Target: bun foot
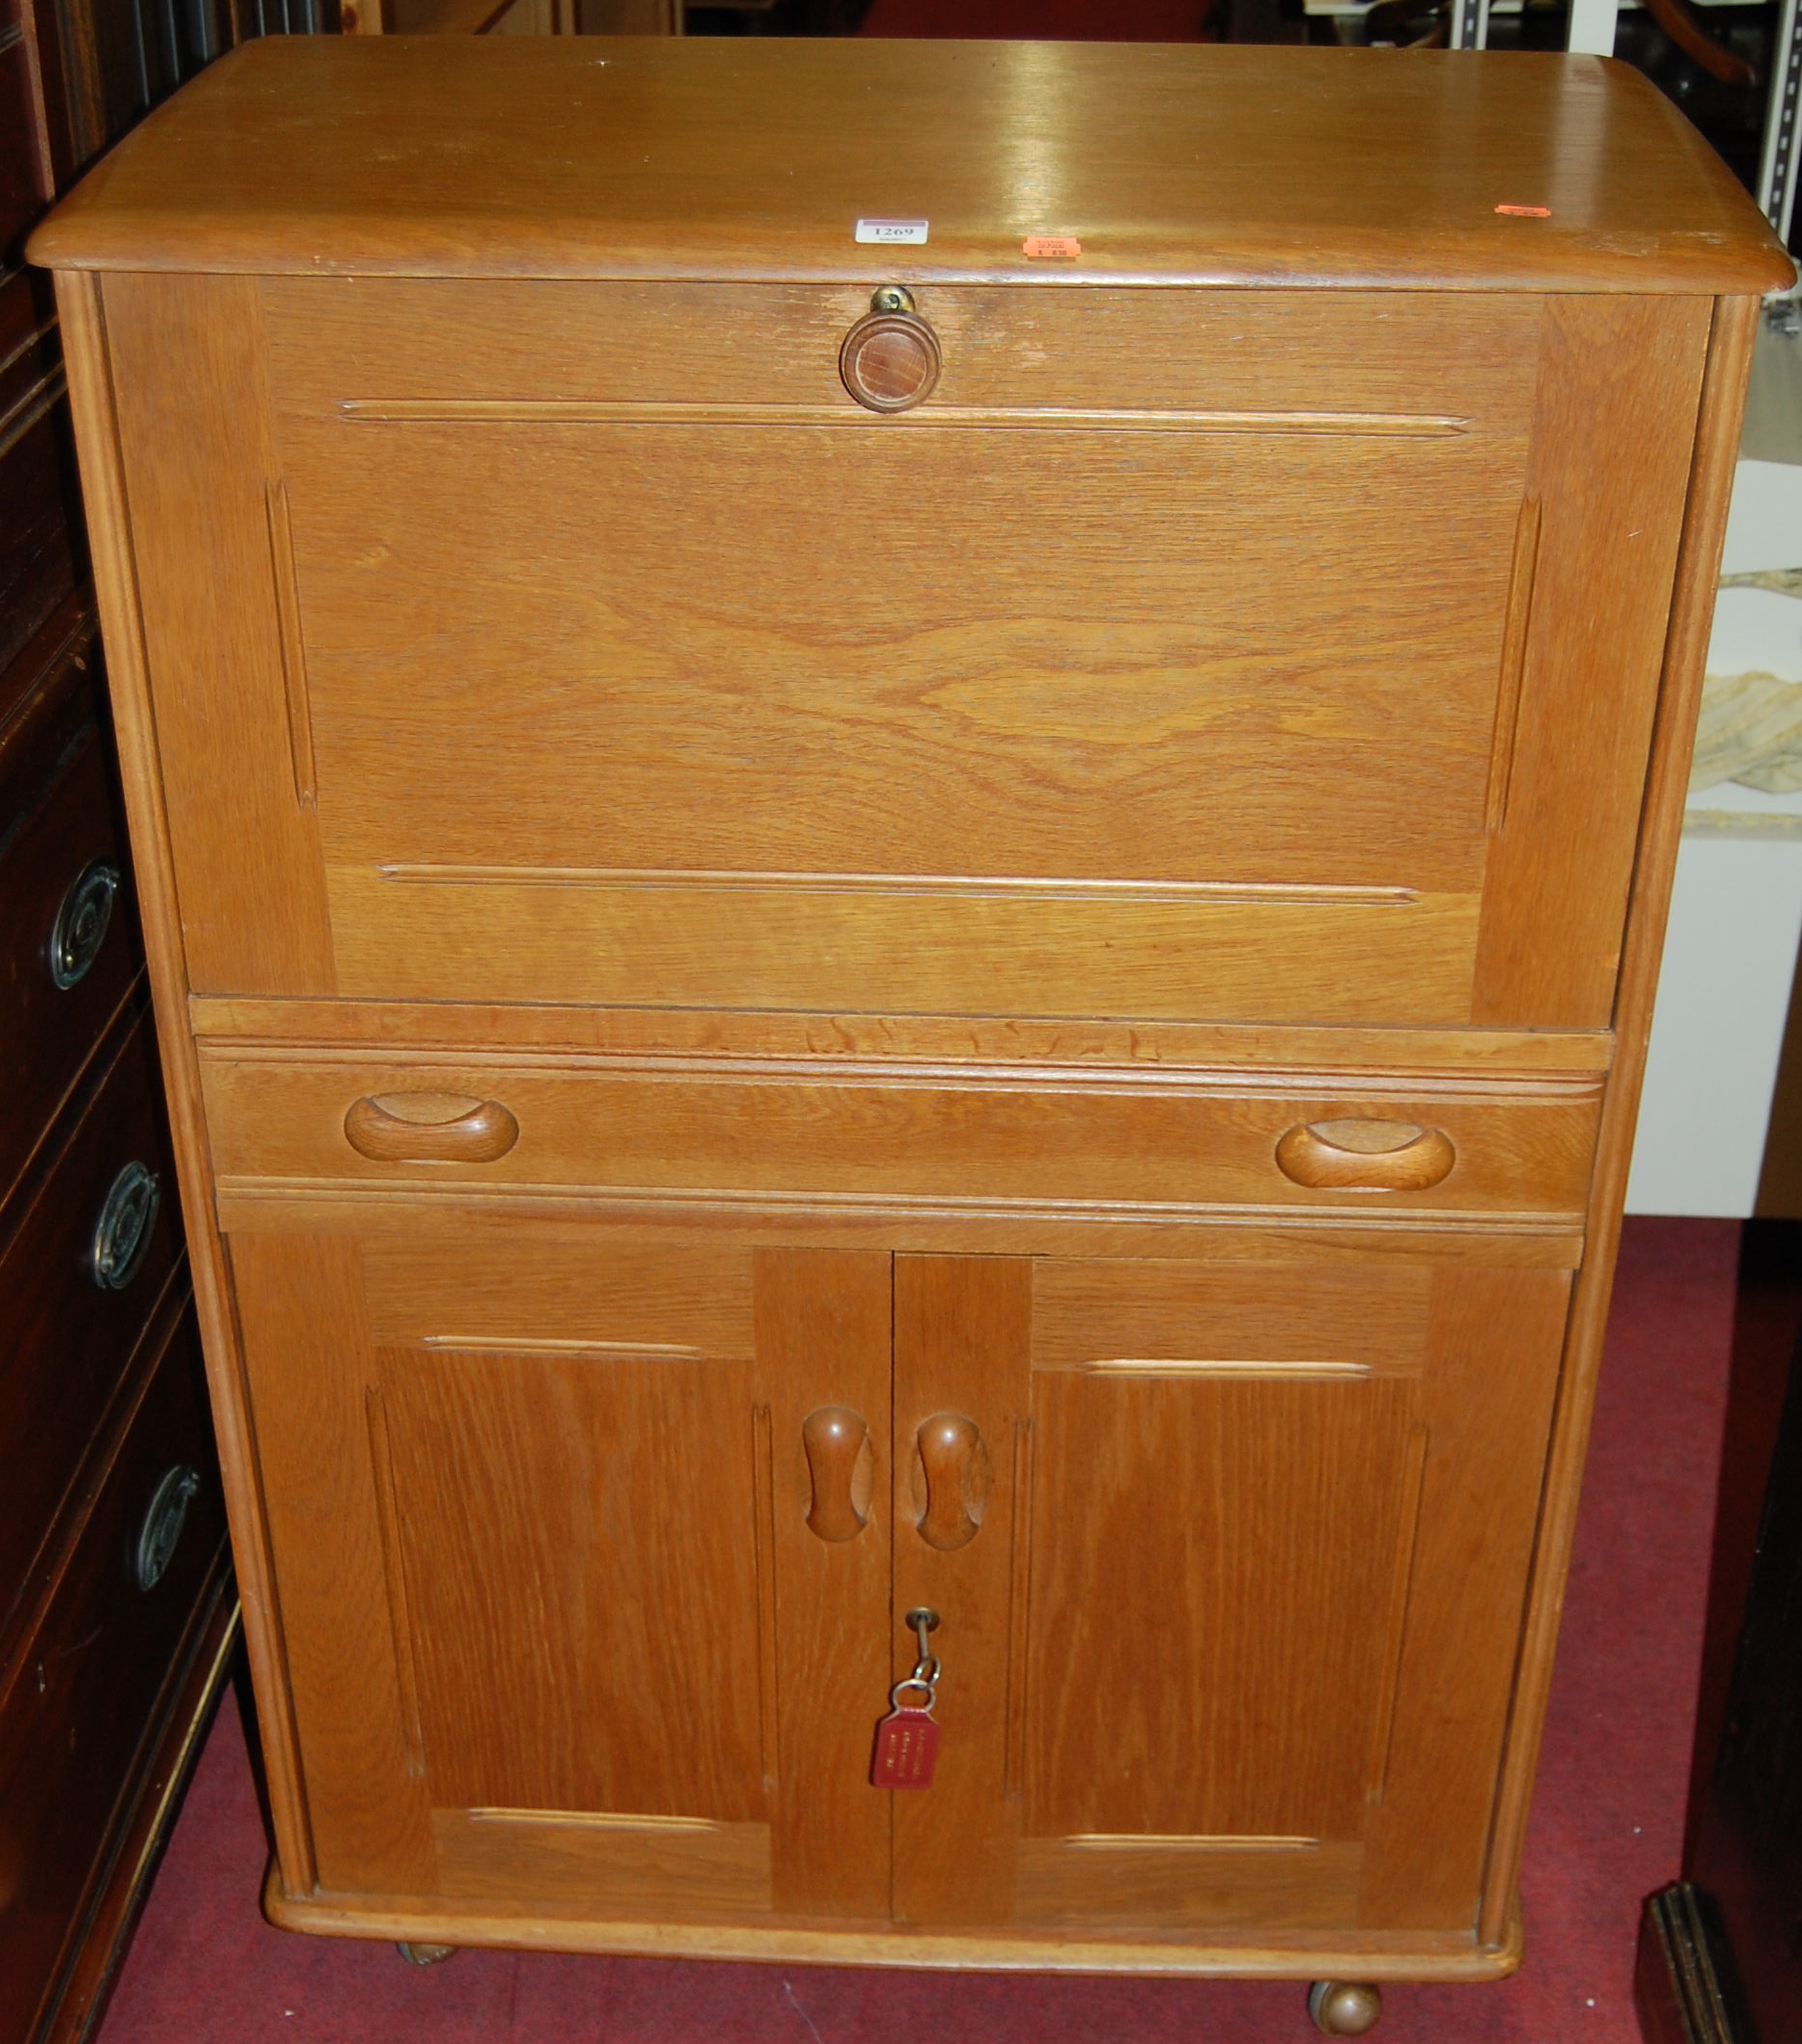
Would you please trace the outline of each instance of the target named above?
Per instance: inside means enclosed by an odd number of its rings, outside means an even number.
[[[441,1964],[454,1956],[458,1948],[446,1944],[402,1941],[396,1946],[400,1954],[410,1965],[423,1968]]]
[[[1308,2012],[1319,2032],[1330,2037],[1360,2036],[1372,2030],[1381,2014],[1382,2001],[1380,1990],[1376,1984],[1348,1982],[1323,1981],[1312,1984],[1308,1998]]]

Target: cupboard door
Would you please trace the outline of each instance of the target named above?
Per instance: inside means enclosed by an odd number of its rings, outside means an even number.
[[[1566,1273],[1448,1266],[898,1258],[896,1280],[896,1595],[940,1609],[942,1788],[896,1813],[896,1916],[924,1924],[982,1920],[1100,1930],[1470,1928],[1476,1912],[1569,1284]],[[982,1497],[981,1525],[960,1546],[935,1549],[904,1500],[908,1429],[951,1401],[954,1383],[990,1452],[969,1488]]]
[[[843,1913],[887,1910],[887,1813],[832,1792],[846,1717],[834,1685],[862,1672],[838,1650],[861,1634],[866,1661],[881,1653],[887,1611],[886,1514],[869,1509],[857,1538],[827,1543],[808,1528],[802,1496],[804,1420],[820,1405],[871,1414],[868,1458],[885,1449],[889,1278],[886,1255],[772,1253],[704,1240],[648,1245],[607,1230],[524,1221],[441,1226],[421,1216],[358,1236],[239,1235],[231,1244],[322,1886],[631,1917],[729,1916],[792,1906],[797,1891],[833,1908],[820,1869],[870,1861],[869,1894],[841,1880]],[[880,1668],[860,1689],[859,1778]]]

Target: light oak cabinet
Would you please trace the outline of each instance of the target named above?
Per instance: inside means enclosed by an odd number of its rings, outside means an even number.
[[[1642,83],[1593,61],[1097,49],[618,45],[260,47],[219,66],[110,161],[34,244],[59,276],[181,1160],[271,1774],[278,1922],[409,1940],[953,1964],[1264,1970],[1315,1978],[1323,2027],[1364,2028],[1384,1977],[1494,1977],[1519,1958],[1514,1885],[1583,1448],[1756,296],[1789,270],[1746,203]],[[939,1759],[929,1788],[872,1787],[872,1738],[935,1611]],[[1307,103],[1305,161],[1267,175],[1265,105]],[[869,247],[858,220],[919,213],[926,239]],[[874,90],[911,120],[880,146],[856,110]]]
[[[322,1234],[232,1229],[231,1251],[277,1577],[336,1622],[290,1628],[288,1651],[321,1886],[335,1892],[429,1893],[503,1911],[527,1885],[546,1904],[694,1921],[726,1912],[1077,1930],[1469,1931],[1512,1674],[1571,1277],[1461,1261],[1306,1262],[955,1255],[769,1247],[525,1220]],[[868,1787],[872,1724],[914,1654],[906,1611],[938,1611],[940,1761],[929,1792],[881,1795]]]

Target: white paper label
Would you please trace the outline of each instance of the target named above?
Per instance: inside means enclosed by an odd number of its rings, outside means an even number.
[[[928,241],[929,222],[925,220],[869,219],[861,218],[856,222],[855,238],[858,243],[904,244],[922,245]]]

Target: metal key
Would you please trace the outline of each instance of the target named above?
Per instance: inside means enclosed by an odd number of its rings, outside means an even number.
[[[941,1727],[932,1717],[941,1665],[928,1647],[928,1635],[939,1623],[938,1613],[923,1608],[907,1614],[907,1621],[915,1631],[919,1650],[913,1671],[891,1689],[889,1713],[878,1723],[870,1777],[873,1786],[887,1789],[914,1789],[930,1788],[935,1774]],[[902,1701],[912,1691],[914,1701]]]

